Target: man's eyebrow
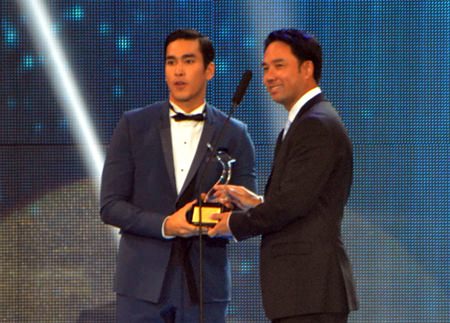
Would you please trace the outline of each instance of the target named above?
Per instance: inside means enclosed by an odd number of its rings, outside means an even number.
[[[181,56],[181,59],[194,58],[196,57],[196,55],[192,53],[187,53],[189,54],[185,54]],[[177,57],[173,55],[168,55],[167,57],[166,55],[166,60],[172,59],[176,59]]]
[[[186,54],[182,56],[182,59],[190,58],[194,58],[197,56],[194,54],[188,53],[190,54]]]
[[[269,65],[269,63],[275,64],[276,63],[280,63],[286,61],[282,58],[278,58],[280,59],[275,59],[269,62],[270,63],[263,62],[261,63],[261,67],[263,67]]]

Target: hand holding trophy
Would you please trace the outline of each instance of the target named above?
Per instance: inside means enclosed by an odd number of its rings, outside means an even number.
[[[236,160],[231,157],[226,151],[218,150],[215,157],[218,160],[222,167],[222,172],[220,177],[213,187],[208,191],[203,199],[199,202],[193,206],[193,208],[186,213],[187,219],[191,224],[212,227],[218,222],[218,220],[212,219],[210,215],[214,214],[226,212],[228,209],[222,204],[217,202],[211,197],[214,189],[214,186],[219,184],[224,185],[228,184],[231,178],[232,174],[232,165]]]

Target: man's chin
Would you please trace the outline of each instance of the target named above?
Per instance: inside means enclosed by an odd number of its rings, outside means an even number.
[[[285,101],[281,98],[277,96],[271,96],[272,100],[277,103],[281,105],[284,105]]]
[[[188,93],[184,91],[183,92],[179,91],[178,91],[174,93],[172,91],[171,95],[172,99],[179,102],[187,102],[191,100],[192,98],[192,96]]]
[[[180,105],[182,105],[189,102],[191,98],[188,96],[173,96],[172,94],[171,99],[175,104],[182,106]]]

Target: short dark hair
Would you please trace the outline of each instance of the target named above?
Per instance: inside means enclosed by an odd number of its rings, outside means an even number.
[[[212,44],[211,40],[197,31],[192,29],[180,29],[175,31],[174,31],[167,36],[165,41],[164,56],[165,57],[167,52],[167,48],[170,43],[178,39],[195,40],[199,39],[200,49],[203,57],[203,61],[205,69],[215,58],[215,51]]]
[[[322,49],[318,41],[311,35],[303,31],[295,29],[280,29],[270,33],[265,40],[264,45],[264,51],[273,41],[280,41],[289,45],[293,53],[301,63],[306,60],[312,60],[314,67],[314,78],[316,82],[320,81],[322,69]]]

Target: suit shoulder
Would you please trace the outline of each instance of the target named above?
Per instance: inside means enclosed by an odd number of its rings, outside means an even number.
[[[329,132],[333,132],[339,128],[344,128],[342,121],[337,111],[329,101],[322,101],[315,104],[305,111],[299,118],[298,123],[302,125],[302,127],[308,127],[308,129],[314,129],[315,132],[322,132],[324,131]]]
[[[165,102],[158,102],[156,103],[139,108],[130,110],[124,112],[121,117],[117,126],[117,128],[127,128],[129,132],[136,133],[140,133],[149,129],[155,128],[157,123],[160,122],[162,114],[161,113],[165,106]]]
[[[248,128],[247,127],[247,125],[243,122],[237,119],[233,118],[230,119],[231,124],[235,126],[236,127],[244,129]]]
[[[162,110],[166,108],[166,102],[156,102],[156,103],[139,108],[131,110],[124,112],[122,116],[121,121],[127,123],[129,127],[137,130],[151,127],[161,120]]]
[[[223,112],[217,108],[211,105],[208,105],[210,111],[208,112],[212,113],[214,118],[219,122],[225,122],[228,116]],[[230,118],[229,125],[231,127],[237,129],[245,129],[247,128],[246,124],[239,120],[234,118]]]
[[[151,117],[157,116],[161,113],[161,109],[162,109],[166,106],[167,102],[163,101],[161,101],[143,107],[126,111],[123,115],[124,117],[134,119],[139,119],[146,116]]]
[[[316,119],[323,122],[336,122],[341,123],[342,121],[337,111],[332,104],[328,101],[322,101],[317,103],[310,109],[304,114],[304,120]]]

